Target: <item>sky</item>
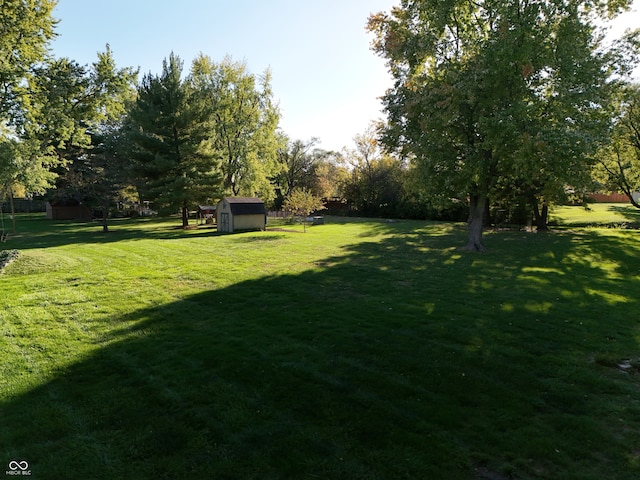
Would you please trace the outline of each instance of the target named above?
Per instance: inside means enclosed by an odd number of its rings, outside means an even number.
[[[234,60],[244,60],[252,74],[261,75],[268,67],[271,71],[274,96],[279,103],[282,116],[280,127],[293,140],[307,140],[317,136],[322,143],[317,146],[329,150],[339,150],[344,146],[353,147],[353,137],[364,132],[370,122],[383,117],[379,98],[392,83],[384,62],[370,50],[371,35],[366,32],[365,27],[370,13],[390,10],[397,0],[183,0],[179,1],[146,0],[60,0],[53,14],[59,21],[57,28],[58,38],[51,44],[56,57],[68,57],[83,65],[92,64],[109,43],[118,67],[140,67],[140,73],[160,73],[163,61],[172,51],[184,61],[184,70],[188,72],[192,60],[201,52],[218,62],[230,54]]]
[[[245,61],[250,71],[258,76],[270,68],[274,95],[279,104],[282,116],[280,127],[292,140],[320,139],[319,147],[331,151],[353,146],[353,137],[364,132],[371,122],[384,117],[379,99],[393,83],[383,61],[370,50],[371,35],[364,30],[370,14],[391,9],[400,0],[82,0],[59,0],[53,15],[60,21],[56,29],[58,36],[52,44],[54,56],[71,58],[81,64],[92,64],[108,42],[119,68],[128,67],[140,68],[140,74],[160,74],[163,60],[173,52],[184,61],[184,70],[188,72],[192,60],[202,52],[217,63],[227,55],[238,61]],[[635,0],[635,11],[618,23],[618,30],[640,26],[640,0]]]

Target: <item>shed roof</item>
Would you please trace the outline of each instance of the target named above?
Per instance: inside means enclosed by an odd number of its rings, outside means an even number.
[[[267,212],[263,201],[256,197],[226,197],[221,200],[229,203],[231,212],[235,215],[248,215],[259,214],[266,215]]]

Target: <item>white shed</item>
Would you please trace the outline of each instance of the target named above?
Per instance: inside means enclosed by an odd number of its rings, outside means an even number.
[[[224,197],[217,205],[216,212],[217,228],[218,232],[232,232],[242,230],[264,230],[266,226],[267,212],[264,203],[258,197]]]

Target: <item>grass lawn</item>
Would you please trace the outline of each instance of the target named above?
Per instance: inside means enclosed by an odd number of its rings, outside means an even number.
[[[210,229],[180,230],[176,220],[115,220],[108,235],[96,225],[49,222],[38,216],[19,217],[18,232],[0,247],[21,252],[0,274],[0,464],[26,461],[34,479],[445,479],[640,479],[640,238],[639,231],[589,228],[538,234],[502,231],[485,235],[489,254],[467,254],[458,249],[465,241],[464,225],[426,222],[329,222],[301,233],[302,227],[220,236]]]
[[[628,204],[610,203],[589,203],[586,208],[582,206],[564,206],[554,207],[550,216],[551,221],[566,226],[605,226],[609,227],[614,226],[640,228],[640,210]]]

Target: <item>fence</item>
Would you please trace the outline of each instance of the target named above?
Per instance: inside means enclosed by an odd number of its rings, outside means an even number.
[[[598,193],[593,194],[589,195],[595,202],[600,203],[629,203],[629,199],[626,195],[619,193],[604,194]]]
[[[291,216],[291,212],[281,210],[279,211],[269,211],[268,213],[268,217],[271,218],[288,218]]]
[[[19,199],[13,199],[14,212],[19,213],[46,212],[46,202],[43,200]],[[6,201],[0,204],[2,211],[6,213],[11,211],[11,205],[9,201]]]

